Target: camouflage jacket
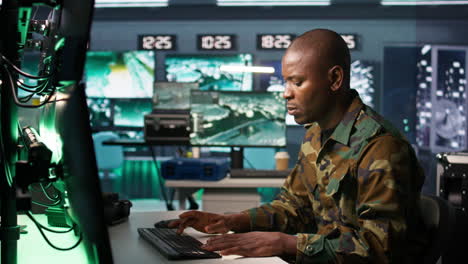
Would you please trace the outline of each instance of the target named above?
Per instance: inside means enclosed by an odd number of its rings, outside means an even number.
[[[321,129],[316,123],[308,127],[301,148],[296,166],[286,180],[277,198],[270,203],[245,211],[250,216],[251,230],[278,231],[297,235],[296,263],[405,263],[418,262],[425,241],[417,205],[421,187],[424,181],[424,174],[409,143],[387,122],[369,107],[363,104],[357,93],[343,119],[321,147]]]

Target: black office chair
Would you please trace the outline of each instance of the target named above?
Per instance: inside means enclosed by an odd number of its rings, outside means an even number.
[[[423,220],[430,235],[430,239],[429,244],[424,256],[423,264],[435,264],[449,247],[450,246],[450,242],[454,236],[456,220],[455,209],[448,201],[436,196],[421,195],[420,208]]]

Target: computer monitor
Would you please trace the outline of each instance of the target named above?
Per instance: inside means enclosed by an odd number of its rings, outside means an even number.
[[[154,51],[91,51],[87,52],[85,68],[85,77],[87,88],[87,95],[93,97],[121,98],[134,97],[148,98],[152,97],[153,91],[155,60],[155,55]]]
[[[89,119],[89,114],[83,86],[73,87],[67,94],[58,93],[56,98],[56,102],[46,105],[41,115],[40,133],[45,143],[54,153],[52,162],[62,165],[63,169],[56,171],[58,179],[53,185],[61,192],[62,197],[65,201],[67,216],[78,226],[83,238],[84,245],[89,263],[112,263],[112,256],[107,227],[104,218],[104,207],[93,144]]]
[[[191,144],[205,146],[228,146],[251,147],[283,147],[286,145],[285,128],[285,114],[286,110],[285,101],[282,97],[281,93],[275,92],[226,92],[204,91],[192,91],[191,102],[191,109],[194,120],[194,132],[191,136]]]
[[[87,97],[87,103],[89,111],[89,118],[93,131],[98,131],[111,130],[113,127],[112,101],[112,100],[108,98],[91,97]]]
[[[253,60],[251,54],[238,54],[234,55],[166,55],[165,62],[166,79],[170,82],[195,82],[199,83],[199,90],[236,91],[251,91],[253,86],[253,76],[251,72],[231,72],[222,70],[222,66],[251,66]]]
[[[358,92],[363,103],[374,108],[376,107],[375,100],[375,96],[376,86],[375,88],[376,78],[375,63],[363,60],[356,60],[351,63],[350,82],[350,88],[354,89]]]
[[[284,91],[284,80],[282,74],[282,69],[281,60],[275,60],[271,61],[261,61],[258,66],[269,67],[274,68],[274,72],[270,73],[264,73],[258,74],[258,78],[260,79],[260,90],[265,91],[273,92],[276,91],[280,91],[280,92]]]
[[[195,82],[191,83],[164,82],[163,82],[154,82],[153,105],[154,110],[160,109],[169,110],[173,109],[184,110],[190,110],[190,96],[191,90],[199,90],[199,84]]]
[[[118,99],[112,99],[113,105],[113,114],[114,128],[118,130],[142,130],[144,125],[144,115],[152,111],[152,98],[120,98]]]

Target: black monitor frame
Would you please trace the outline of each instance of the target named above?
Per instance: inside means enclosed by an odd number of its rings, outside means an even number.
[[[112,255],[109,238],[108,230],[105,222],[104,213],[104,204],[101,189],[92,136],[92,132],[89,120],[89,114],[83,84],[72,89],[68,95],[69,97],[61,101],[56,102],[55,109],[56,117],[55,121],[56,128],[62,142],[63,160],[62,158],[63,170],[63,181],[65,184],[66,192],[70,205],[66,212],[79,227],[82,233],[88,258],[94,263],[112,263]]]

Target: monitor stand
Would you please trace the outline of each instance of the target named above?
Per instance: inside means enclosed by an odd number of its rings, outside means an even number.
[[[244,160],[243,151],[243,147],[231,147],[230,157],[231,159],[231,169],[242,169],[243,167],[243,158]]]

